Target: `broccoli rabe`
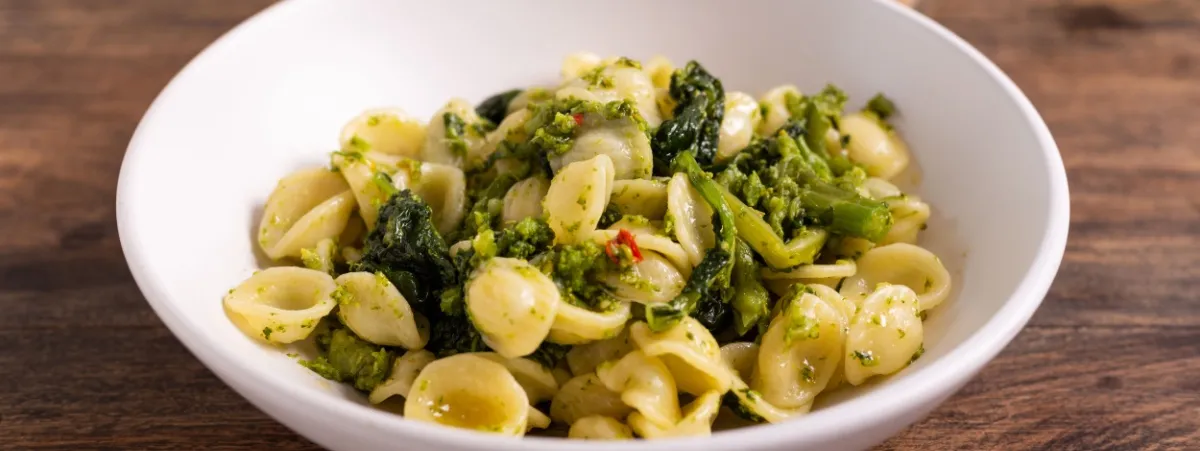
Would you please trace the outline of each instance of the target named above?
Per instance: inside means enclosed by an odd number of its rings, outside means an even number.
[[[749,245],[744,242],[740,242],[736,248],[732,284],[734,293],[731,303],[733,310],[735,330],[739,336],[744,335],[757,325],[769,318],[770,302],[769,294],[760,279],[760,268]]]
[[[672,166],[676,172],[684,172],[701,197],[714,210],[713,225],[717,240],[714,247],[710,248],[690,276],[681,294],[667,303],[653,305],[646,309],[646,320],[652,330],[661,331],[668,329],[686,316],[691,315],[701,304],[722,303],[726,300],[724,296],[711,293],[728,289],[731,275],[733,255],[737,242],[737,229],[733,212],[722,193],[720,186],[701,168],[691,152],[687,151],[675,156]],[[714,329],[718,328],[728,315],[724,306],[704,305],[705,326]]]
[[[803,120],[804,128],[808,130],[804,135],[804,140],[811,150],[823,156],[828,160],[828,165],[834,175],[839,175],[853,166],[844,152],[828,148],[826,144],[826,137],[831,128],[836,128],[836,123],[842,114],[847,97],[845,93],[833,85],[827,85],[821,92],[813,96],[791,97],[787,98],[787,106],[792,118]]]
[[[652,141],[655,172],[664,175],[674,172],[673,163],[675,156],[689,150],[700,164],[707,165],[713,162],[717,150],[720,128],[724,113],[724,91],[720,80],[710,74],[696,61],[689,61],[685,67],[673,73],[668,93],[676,105],[673,118],[663,122],[657,130]]]
[[[335,320],[327,319],[315,334],[318,348],[321,354],[315,359],[299,363],[325,378],[340,382],[352,382],[355,388],[368,393],[388,377],[394,355],[388,349],[363,340]]]
[[[381,272],[395,285],[414,309],[427,315],[436,311],[439,304],[442,290],[457,281],[458,275],[450,258],[447,245],[438,233],[431,219],[431,209],[421,198],[407,189],[392,195],[379,209],[379,216],[376,226],[365,239],[361,258],[349,266],[352,271]]]
[[[475,108],[476,113],[482,118],[492,122],[498,124],[506,117],[509,105],[513,99],[523,92],[519,88],[498,93],[486,99]]]

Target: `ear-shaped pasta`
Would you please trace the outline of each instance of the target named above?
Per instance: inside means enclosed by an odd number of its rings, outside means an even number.
[[[341,275],[336,280],[339,290],[336,296],[340,307],[338,313],[340,319],[357,335],[368,342],[388,346],[398,346],[407,349],[421,349],[427,343],[429,334],[429,325],[426,319],[418,313],[413,312],[408,302],[398,290],[382,273],[354,272]]]
[[[799,296],[792,299],[780,314],[773,319],[761,342],[761,346],[753,379],[753,385],[769,403],[778,407],[795,408],[811,404],[815,398],[826,386],[830,378],[838,369],[845,340],[846,319],[842,310],[811,293],[801,292]]]
[[[424,350],[409,351],[394,360],[392,368],[387,379],[372,390],[369,395],[368,399],[371,404],[378,404],[393,396],[399,396],[407,398],[413,386],[413,383],[420,373],[428,364],[437,359],[431,352]]]
[[[504,118],[494,131],[487,133],[485,141],[477,154],[466,167],[470,168],[482,163],[496,151],[501,142],[508,141],[512,143],[525,142],[528,138],[525,128],[525,124],[532,115],[531,111],[523,108],[513,111]]]
[[[878,247],[865,253],[857,262],[857,273],[844,281],[840,293],[859,304],[880,282],[907,286],[918,294],[920,311],[933,309],[948,297],[951,287],[951,279],[949,273],[938,257],[922,247],[905,243],[896,243]]]
[[[479,127],[480,119],[472,106],[464,99],[454,98],[434,114],[429,121],[424,145],[421,152],[422,161],[444,164],[462,168],[464,164],[479,152],[486,140],[485,131]]]
[[[643,71],[649,75],[652,83],[655,88],[664,89],[669,88],[672,76],[675,69],[674,65],[669,59],[664,56],[659,55],[651,58],[643,64]]]
[[[814,264],[798,266],[785,271],[777,271],[768,267],[763,269],[761,273],[762,278],[767,280],[778,279],[796,280],[817,279],[824,279],[835,278],[840,279],[854,275],[856,271],[856,263],[852,260],[844,259],[838,260],[832,264]]]
[[[600,55],[589,52],[574,52],[564,57],[560,72],[563,81],[568,81],[580,77],[585,73],[594,69],[602,65],[603,59]]]
[[[420,157],[420,151],[425,139],[425,125],[399,108],[380,108],[366,110],[346,124],[342,129],[340,138],[341,148],[352,148],[365,151],[369,150],[416,159]]]
[[[758,126],[758,133],[763,136],[774,136],[790,117],[790,113],[787,107],[787,100],[788,96],[801,97],[801,91],[793,85],[781,85],[770,90],[761,97],[759,101],[762,119]]]
[[[623,402],[620,393],[608,389],[595,373],[586,373],[573,378],[561,386],[560,390],[555,394],[551,402],[550,415],[553,420],[569,424],[573,424],[583,417],[598,415],[619,418],[623,418],[634,410]]]
[[[274,343],[289,343],[306,338],[317,323],[333,309],[336,304],[331,297],[336,288],[333,278],[323,272],[299,267],[274,267],[257,272],[228,293],[224,299],[224,304],[232,321],[245,334]]]
[[[298,171],[280,180],[266,202],[259,228],[258,243],[268,257],[275,259],[291,256],[299,258],[301,249],[312,248],[323,239],[338,237],[344,229],[354,208],[354,199],[341,175],[319,168]]]
[[[406,171],[401,171],[394,173],[389,173],[389,169],[396,169],[388,164],[367,157],[362,154],[352,154],[344,155],[335,153],[332,158],[333,162],[351,189],[359,207],[359,213],[368,228],[373,230],[377,222],[379,206],[386,202],[393,187],[406,188],[409,178]],[[392,183],[389,187],[388,180],[384,175],[392,176]]]
[[[621,400],[627,405],[632,407],[649,422],[665,427],[673,426],[681,419],[681,413],[678,403],[676,385],[667,367],[658,359],[639,350],[631,352],[618,361],[601,364],[597,369],[597,375],[608,389],[620,393]]]
[[[583,70],[574,78],[566,81],[556,93],[556,97],[561,98],[573,97],[605,103],[620,100],[631,100],[649,127],[658,127],[662,121],[656,102],[656,89],[649,75],[639,67],[613,60],[600,62],[604,66],[585,63],[579,65]]]
[[[757,362],[759,349],[759,345],[752,342],[735,342],[724,345],[720,349],[721,357],[726,366],[735,371],[736,376],[744,380],[751,377]]]
[[[864,181],[860,189],[865,192],[868,197],[886,202],[893,217],[894,222],[888,233],[879,244],[883,245],[900,242],[915,244],[919,232],[923,229],[931,214],[929,205],[916,196],[903,194],[896,186],[881,178],[871,177]]]
[[[531,104],[545,101],[553,99],[555,95],[553,86],[538,86],[525,89],[510,101],[506,114],[511,115],[527,108]]]
[[[507,192],[503,199],[502,219],[504,223],[516,222],[529,217],[542,217],[542,202],[548,191],[550,184],[544,177],[534,176],[516,183]]]
[[[740,92],[727,92],[725,96],[725,109],[720,128],[717,153],[715,158],[716,162],[724,162],[731,158],[746,147],[749,143],[761,121],[761,117],[759,105],[750,95]]]
[[[590,373],[601,363],[619,358],[635,348],[629,336],[628,327],[615,337],[574,346],[566,353],[566,361],[572,373],[578,375]]]
[[[543,202],[543,211],[549,215],[549,224],[556,236],[556,242],[563,244],[573,244],[587,238],[596,228],[600,218],[608,204],[613,180],[613,162],[607,155],[598,155],[592,159],[569,164],[554,176]]]
[[[668,261],[686,278],[691,274],[692,265],[689,256],[681,245],[666,237],[646,232],[645,228],[631,227],[629,228],[640,250],[657,252]],[[620,221],[608,229],[595,231],[591,236],[595,242],[603,244],[617,237],[622,224]]]
[[[524,260],[498,257],[489,260],[476,270],[467,283],[465,301],[471,320],[479,331],[485,343],[499,354],[508,358],[520,357],[533,353],[547,336],[559,310],[561,300],[556,286],[551,279]]]
[[[579,419],[569,427],[568,438],[574,439],[597,440],[624,440],[633,439],[633,434],[629,427],[614,418],[600,415],[593,415]]]
[[[638,215],[653,220],[663,219],[667,210],[667,193],[666,184],[655,180],[641,179],[615,180],[610,202],[618,208],[625,215]]]
[[[430,422],[448,426],[497,433],[505,435],[520,436],[525,433],[532,408],[523,388],[503,365],[474,354],[460,354],[436,360],[427,365],[418,376],[404,406],[404,415],[407,419]]]
[[[849,142],[846,149],[851,160],[863,166],[869,175],[889,180],[906,168],[910,158],[907,146],[894,130],[888,130],[877,120],[860,113],[855,113],[841,118],[839,124],[841,135],[848,135]]]
[[[546,340],[560,344],[575,345],[613,337],[620,333],[631,316],[631,307],[629,302],[614,302],[611,308],[605,311],[594,311],[560,300],[556,316]]]
[[[872,376],[891,374],[907,366],[922,348],[923,338],[923,326],[918,314],[917,295],[906,286],[883,284],[864,300],[858,312],[851,321],[845,348],[847,354],[844,367],[846,381],[853,385],[859,385]]]
[[[558,390],[559,386],[551,371],[535,361],[525,358],[506,358],[496,353],[485,352],[475,354],[504,365],[523,388],[531,404],[536,404],[551,399]]]
[[[739,378],[735,378],[729,392],[725,394],[724,404],[730,407],[735,414],[744,419],[759,423],[764,422],[776,423],[784,421],[791,417],[806,414],[811,408],[811,404],[789,409],[777,407],[765,400],[757,391],[753,390],[743,381]]]
[[[549,416],[532,406],[529,407],[527,426],[527,431],[534,429],[545,429],[549,427],[552,422]]]
[[[676,173],[668,184],[668,195],[667,199],[668,211],[674,222],[674,229],[675,237],[688,255],[691,266],[697,265],[703,258],[705,251],[715,245],[715,238],[712,220],[713,212],[711,208],[691,185],[686,175],[682,173]]]
[[[721,408],[722,392],[710,391],[699,396],[683,409],[683,417],[677,424],[667,427],[663,427],[648,420],[637,412],[630,414],[628,421],[633,430],[640,436],[647,439],[699,436],[710,436],[712,431],[712,424]]]
[[[412,190],[431,207],[433,219],[439,232],[444,236],[457,228],[465,213],[466,192],[466,181],[464,173],[457,167],[433,163],[422,163],[419,174],[412,182]]]
[[[659,253],[647,250],[642,252],[643,260],[634,264],[625,271],[613,271],[605,275],[604,281],[611,289],[613,295],[622,300],[647,304],[669,302],[681,293],[686,283],[684,275],[668,260]]]
[[[619,179],[644,179],[650,176],[653,163],[652,155],[648,136],[641,130],[635,122],[627,118],[611,119],[604,119],[601,115],[589,113],[583,116],[583,123],[569,150],[560,155],[553,155],[548,158],[550,166],[556,173],[569,164],[590,159],[598,155],[605,155],[611,158],[614,168],[614,178]]]
[[[669,370],[678,388],[682,391],[696,395],[701,395],[709,391],[716,391],[722,393],[728,390],[732,381],[732,374],[723,363],[718,343],[709,331],[695,319],[689,316],[665,331],[657,333],[653,332],[646,323],[640,321],[632,325],[630,335],[640,350],[650,357],[657,357]]]

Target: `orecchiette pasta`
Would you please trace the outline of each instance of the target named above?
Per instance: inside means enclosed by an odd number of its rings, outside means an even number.
[[[506,194],[503,200],[502,220],[506,223],[515,222],[528,217],[542,217],[542,202],[548,191],[550,184],[544,177],[530,177],[519,182],[512,186]]]
[[[473,274],[466,288],[466,305],[472,321],[482,336],[485,343],[501,355],[509,358],[530,355],[548,335],[562,304],[557,288],[552,280],[524,260],[508,258],[492,258]]]
[[[464,173],[457,167],[433,163],[422,163],[420,167],[419,175],[413,178],[411,182],[413,191],[425,201],[430,207],[439,232],[443,234],[449,234],[458,226],[464,216],[466,205],[466,181]]]
[[[598,155],[591,159],[569,164],[555,175],[551,182],[542,204],[544,212],[549,215],[549,224],[554,231],[558,242],[565,244],[575,243],[588,237],[595,229],[609,201],[613,179],[613,161],[606,155]]]
[[[616,418],[623,418],[634,410],[622,400],[621,393],[608,389],[595,373],[587,373],[576,376],[563,385],[553,398],[551,404],[550,415],[553,420],[568,424],[573,424],[581,418],[598,415]]]
[[[792,85],[781,85],[770,90],[761,97],[759,102],[762,119],[757,128],[759,134],[765,136],[773,136],[786,123],[790,116],[787,104],[787,97],[792,96],[799,98],[801,94],[798,88]]]
[[[616,336],[625,327],[625,323],[631,318],[631,307],[629,302],[614,302],[607,310],[595,311],[560,300],[555,318],[547,339],[551,343],[574,345],[600,340]]]
[[[695,319],[688,317],[666,331],[655,333],[643,322],[634,323],[631,329],[630,336],[642,352],[651,357],[656,357],[663,362],[670,371],[679,390],[699,396],[709,391],[726,392],[732,380],[732,375],[722,359],[719,345],[708,330]]]
[[[342,176],[324,169],[310,169],[296,172],[281,180],[269,197],[264,208],[258,235],[258,242],[263,252],[273,259],[288,257],[299,257],[301,249],[314,248],[321,240],[339,236],[345,228],[354,207],[354,198]]]
[[[233,318],[235,324],[246,334],[274,343],[291,343],[305,338],[313,331],[316,324],[337,305],[331,297],[336,288],[333,278],[323,272],[309,269],[292,267],[275,267],[258,272],[228,293],[223,302]]]
[[[686,282],[683,273],[664,257],[656,252],[646,250],[642,252],[643,260],[634,264],[626,270],[610,272],[605,279],[615,297],[626,301],[644,303],[656,303],[667,302],[679,295],[682,291]]]
[[[949,273],[938,257],[924,248],[906,243],[897,243],[875,248],[865,253],[858,261],[858,272],[844,281],[840,293],[847,298],[860,303],[880,282],[907,286],[918,294],[919,306],[920,311],[931,309],[940,304],[949,296],[951,285]]]
[[[853,385],[859,385],[871,376],[891,374],[906,366],[917,357],[923,348],[923,327],[919,316],[917,295],[906,286],[884,284],[863,300],[858,312],[851,321],[846,341],[845,380]]]
[[[534,361],[524,358],[506,358],[496,353],[476,353],[481,357],[492,360],[505,366],[525,391],[531,404],[537,404],[544,401],[550,400],[559,389],[558,383],[549,369]]]
[[[431,352],[424,350],[407,351],[404,355],[395,359],[388,377],[384,382],[374,388],[370,393],[368,399],[371,404],[380,404],[392,396],[408,397],[414,383],[420,372],[430,363],[437,359]]]
[[[667,427],[675,425],[681,418],[681,411],[678,403],[676,385],[669,370],[659,359],[649,356],[640,350],[631,352],[616,362],[606,362],[597,368],[597,376],[609,390],[620,393],[620,399],[627,405],[632,407],[648,422]]]
[[[425,125],[398,108],[379,108],[365,111],[345,125],[342,130],[340,140],[342,148],[353,148],[361,150],[371,150],[411,158],[418,158],[425,138]]]
[[[641,216],[653,220],[663,219],[667,210],[667,193],[666,184],[656,180],[635,179],[631,180],[615,180],[610,202],[614,205],[624,214]]]
[[[652,439],[689,436],[711,436],[712,424],[720,409],[723,392],[715,391],[709,391],[699,396],[683,409],[683,417],[679,422],[668,427],[664,427],[649,420],[638,412],[631,413],[628,420],[632,428],[640,436],[647,439]]]
[[[799,296],[791,300],[781,313],[774,318],[762,340],[752,385],[770,404],[784,408],[796,408],[811,404],[818,393],[823,390],[841,362],[841,354],[844,347],[846,319],[842,310],[813,294],[802,292]]]
[[[566,355],[566,361],[571,372],[576,375],[580,375],[592,372],[600,364],[606,361],[618,359],[634,349],[634,345],[629,336],[627,328],[615,337],[574,346]]]
[[[579,52],[562,61],[561,80],[524,89],[504,89],[473,105],[453,97],[425,123],[396,108],[366,110],[343,126],[330,168],[303,169],[285,176],[268,196],[256,234],[257,246],[280,267],[258,271],[224,296],[225,313],[242,333],[270,343],[296,343],[317,353],[299,363],[324,378],[349,384],[385,409],[401,400],[408,419],[520,437],[536,429],[573,439],[618,440],[710,435],[715,429],[786,420],[806,414],[826,393],[900,371],[924,352],[924,311],[942,304],[951,292],[950,272],[933,253],[915,244],[930,217],[930,204],[888,182],[910,164],[909,150],[888,121],[898,109],[880,94],[857,113],[846,113],[847,94],[831,84],[807,97],[794,85],[779,85],[758,99],[732,89],[694,60],[678,67],[665,57],[639,61]]]
[[[336,280],[339,287],[335,295],[339,307],[338,314],[343,323],[360,337],[374,343],[391,346],[398,346],[407,349],[421,349],[428,340],[428,321],[422,316],[413,312],[408,302],[392,283],[383,275],[364,272],[354,272],[341,275]]]
[[[501,434],[519,436],[525,434],[532,409],[524,390],[510,372],[500,363],[472,354],[461,354],[436,360],[424,367],[414,382],[404,407],[404,416],[409,419]]]
[[[713,211],[691,185],[686,175],[678,172],[671,179],[667,187],[668,194],[667,198],[668,212],[674,220],[674,230],[676,239],[687,253],[692,266],[699,264],[703,257],[704,251],[714,245],[715,239],[712,222]]]
[[[716,161],[721,162],[730,159],[749,144],[761,120],[759,104],[750,95],[740,92],[727,92],[725,98],[725,106],[724,117],[721,124]]]
[[[839,124],[842,135],[848,136],[849,142],[846,148],[852,160],[862,165],[869,175],[889,180],[906,168],[910,158],[908,148],[895,132],[887,129],[881,122],[862,113],[856,113],[841,118]]]
[[[571,425],[568,434],[568,438],[594,440],[620,440],[633,439],[633,434],[629,427],[614,418],[600,415],[593,415],[581,418]]]
[[[451,100],[431,117],[427,128],[425,141],[421,151],[422,161],[444,164],[463,168],[464,163],[477,156],[486,141],[487,130],[481,128],[480,118],[471,105],[464,100],[456,98]]]

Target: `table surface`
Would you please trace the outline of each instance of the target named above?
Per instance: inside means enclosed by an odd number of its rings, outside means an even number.
[[[1022,333],[965,388],[926,419],[879,447],[883,449],[1200,449],[1200,0],[942,0],[925,3],[927,12],[988,55],[1020,85],[1045,117],[1061,148],[1071,187],[1071,229],[1065,260],[1045,302]],[[0,449],[108,448],[115,449],[315,449],[314,445],[259,412],[213,376],[168,331],[148,307],[129,274],[119,244],[114,213],[116,180],[126,145],[145,109],[168,80],[195,54],[222,33],[271,2],[263,0],[0,0],[0,289]]]

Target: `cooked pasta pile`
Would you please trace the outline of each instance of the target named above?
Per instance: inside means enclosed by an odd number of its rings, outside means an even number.
[[[403,398],[406,418],[511,435],[562,424],[570,438],[619,439],[709,435],[717,415],[735,415],[752,422],[778,422],[807,413],[819,394],[900,371],[922,354],[924,315],[948,297],[951,278],[937,256],[914,244],[930,215],[930,206],[888,182],[909,165],[909,150],[887,121],[896,107],[880,94],[859,111],[845,112],[846,95],[833,85],[808,95],[787,84],[758,97],[726,91],[719,80],[694,61],[678,69],[661,57],[646,62],[576,53],[565,60],[559,85],[502,92],[473,107],[462,99],[451,100],[426,124],[397,109],[369,110],[346,124],[329,168],[302,169],[281,180],[266,202],[257,243],[269,258],[295,264],[258,271],[223,299],[233,322],[248,335],[279,345],[313,337],[320,354],[301,363],[323,377],[353,385],[374,403]]]

